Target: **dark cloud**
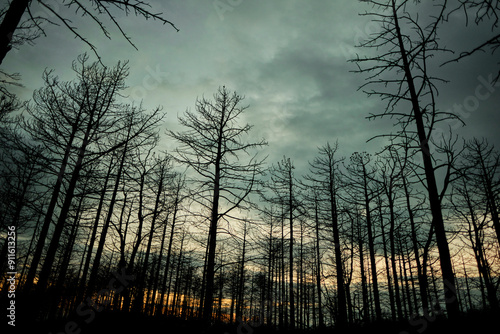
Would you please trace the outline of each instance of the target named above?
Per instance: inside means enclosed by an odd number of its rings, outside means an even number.
[[[106,63],[111,64],[121,59],[130,59],[129,93],[132,97],[143,98],[147,108],[163,105],[168,114],[166,127],[175,128],[177,115],[194,106],[196,98],[204,95],[210,97],[222,84],[246,96],[245,103],[250,105],[244,120],[254,125],[253,136],[268,138],[269,145],[265,152],[270,155],[269,162],[275,161],[286,155],[295,160],[304,168],[314,157],[319,146],[338,140],[342,154],[349,156],[353,151],[369,151],[373,153],[384,144],[382,139],[367,143],[368,139],[378,134],[396,131],[391,119],[367,121],[366,116],[383,110],[385,104],[375,97],[369,98],[357,88],[364,82],[364,76],[350,72],[357,67],[348,60],[374,51],[354,47],[380,28],[378,24],[359,14],[372,8],[359,1],[299,1],[295,0],[265,1],[204,1],[186,0],[181,2],[169,1],[153,1],[152,8],[164,13],[181,31],[177,33],[169,27],[132,17],[120,18],[124,29],[140,50],[135,50],[115,32],[111,41],[98,33],[94,27],[86,27],[83,20],[78,22],[81,31],[92,39]],[[477,87],[482,84],[480,77],[486,78],[497,69],[496,59],[488,54],[479,55],[461,62],[440,67],[453,54],[444,54],[432,59],[431,69],[439,76],[451,82],[440,85],[439,109],[446,110],[462,105],[471,109],[466,115],[467,128],[456,129],[463,135],[484,135],[500,147],[498,135],[500,87],[494,87],[486,99],[476,97]],[[8,54],[4,67],[21,73],[26,86],[26,97],[41,84],[40,77],[44,67],[54,68],[64,76],[70,77],[70,64],[86,47],[61,28],[51,27],[46,38],[39,39],[35,46],[23,46],[19,52]],[[490,27],[485,26],[464,28],[463,19],[458,13],[452,16],[441,33],[441,43],[458,52],[465,50],[488,35]],[[426,7],[421,15],[422,19],[434,9],[431,4],[421,4]],[[173,143],[165,141],[165,147],[172,147]]]

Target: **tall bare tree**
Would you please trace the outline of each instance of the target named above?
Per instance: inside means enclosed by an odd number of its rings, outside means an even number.
[[[294,222],[302,213],[303,209],[301,206],[298,193],[298,184],[293,171],[295,168],[290,158],[283,157],[283,159],[269,168],[270,180],[268,186],[271,190],[272,194],[267,200],[282,207],[282,239],[284,239],[284,226],[285,220],[288,219],[289,229],[289,267],[288,286],[289,296],[290,318],[289,327],[295,329],[295,312],[294,275]],[[284,263],[282,266],[282,279],[285,280],[284,273]],[[285,315],[285,322],[288,320]],[[284,246],[284,240],[281,245]]]
[[[475,138],[465,143],[465,151],[463,155],[463,162],[461,168],[462,175],[477,189],[481,189],[482,196],[482,201],[487,204],[488,209],[491,219],[494,231],[495,231],[498,243],[500,246],[500,198],[499,194],[500,180],[500,153],[490,144],[484,139]]]
[[[0,17],[2,21],[0,25],[0,64],[13,46],[27,42],[31,42],[39,36],[46,34],[43,26],[47,24],[62,26],[69,30],[75,37],[88,45],[99,59],[96,46],[78,31],[71,17],[80,15],[98,27],[107,38],[111,36],[103,21],[109,20],[119,31],[124,38],[136,49],[130,38],[122,28],[115,13],[116,9],[127,14],[132,13],[147,20],[152,19],[171,26],[178,31],[175,25],[164,17],[162,13],[155,13],[148,2],[139,0],[125,1],[94,0],[82,1],[73,0],[69,1],[27,0],[13,0],[3,8],[0,8]],[[33,15],[35,6],[40,6],[47,14]],[[64,13],[66,11],[75,13]]]
[[[347,322],[347,308],[344,278],[344,265],[342,257],[341,232],[339,221],[339,203],[340,179],[339,164],[343,159],[336,157],[338,146],[337,142],[333,146],[328,143],[319,148],[318,156],[310,163],[311,167],[311,175],[305,178],[313,182],[317,195],[315,201],[322,203],[324,214],[322,216],[328,223],[326,228],[332,232],[333,240],[337,288],[338,308],[338,313],[336,325],[342,328]],[[319,258],[319,226],[317,226],[317,250]],[[321,310],[320,311],[320,327],[323,327],[323,322]],[[317,277],[319,291],[319,282],[320,272]],[[318,297],[321,302],[321,293],[319,293]],[[321,264],[318,261],[318,271]]]
[[[363,208],[366,222],[366,228],[372,281],[373,289],[373,297],[375,305],[375,311],[377,320],[381,320],[382,314],[378,280],[375,241],[375,227],[374,220],[372,216],[373,204],[374,199],[378,196],[379,191],[374,179],[376,170],[374,166],[370,166],[371,156],[365,152],[354,152],[350,159],[350,164],[346,165],[347,171],[344,177],[348,187],[350,187],[350,200]]]
[[[87,55],[82,55],[73,64],[73,69],[77,76],[75,82],[61,82],[50,72],[45,72],[44,77],[45,86],[34,93],[34,104],[29,108],[30,116],[24,127],[33,140],[40,142],[54,158],[60,161],[50,203],[47,208],[44,222],[25,286],[26,291],[31,288],[50,226],[55,212],[57,201],[60,197],[66,173],[71,172],[63,203],[39,280],[38,287],[43,290],[46,286],[64,225],[81,171],[85,163],[89,163],[93,144],[95,144],[112,131],[117,120],[116,100],[120,90],[124,88],[124,81],[128,73],[127,63],[119,63],[114,69],[104,68],[97,63],[89,64]]]
[[[478,195],[477,189],[468,177],[464,176],[454,184],[452,198],[453,211],[459,222],[463,222],[465,233],[470,244],[476,261],[478,270],[486,288],[488,302],[491,309],[498,310],[499,304],[497,295],[498,285],[495,281],[488,254],[487,236],[492,234],[489,231],[489,211],[483,200],[483,196]]]
[[[369,118],[386,117],[396,118],[403,131],[388,136],[401,139],[403,133],[411,133],[411,138],[415,138],[414,144],[421,153],[423,169],[437,245],[439,251],[442,276],[447,310],[450,317],[458,317],[459,309],[455,279],[442,209],[441,200],[430,143],[437,122],[449,119],[459,119],[456,115],[439,111],[435,99],[437,91],[435,84],[438,79],[428,72],[430,57],[445,50],[438,43],[438,29],[444,17],[446,1],[435,4],[435,13],[427,23],[423,23],[416,13],[421,4],[408,1],[387,0],[382,2],[367,1],[379,10],[366,14],[373,16],[375,20],[381,24],[381,30],[362,43],[361,46],[378,49],[374,55],[355,59],[359,67],[358,72],[369,73],[367,81],[362,87],[371,86],[376,88],[365,92],[369,95],[377,95],[388,102],[384,112],[372,114]],[[408,106],[399,106],[404,102],[408,102]],[[370,65],[364,67],[365,62]]]
[[[180,145],[175,151],[175,159],[180,163],[188,166],[194,174],[192,181],[195,187],[196,201],[203,209],[209,212],[207,219],[209,223],[209,234],[206,273],[206,282],[203,311],[203,318],[208,321],[212,318],[216,247],[219,224],[224,221],[229,224],[229,220],[239,218],[230,214],[236,209],[246,209],[250,204],[250,194],[256,190],[258,182],[257,178],[262,171],[263,160],[257,158],[257,153],[250,155],[251,150],[260,148],[267,143],[263,140],[256,142],[244,142],[252,126],[248,124],[238,125],[239,119],[247,108],[240,105],[243,98],[235,92],[231,94],[225,87],[221,87],[211,100],[203,98],[196,101],[196,112],[186,111],[184,117],[179,117],[179,122],[186,130],[182,132],[168,131],[169,136],[178,141]]]

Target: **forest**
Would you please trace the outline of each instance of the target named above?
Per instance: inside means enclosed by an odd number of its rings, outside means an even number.
[[[151,109],[126,97],[129,61],[104,64],[92,42],[67,25],[67,29],[91,49],[72,61],[72,80],[60,79],[57,68],[43,71],[43,83],[26,102],[11,91],[21,80],[1,67],[0,95],[0,296],[4,328],[30,328],[38,332],[61,333],[156,330],[240,333],[266,332],[366,332],[376,330],[393,333],[471,332],[498,325],[500,310],[500,151],[486,138],[464,138],[453,131],[466,123],[461,113],[439,108],[437,82],[447,81],[431,72],[447,51],[438,34],[452,12],[464,11],[473,24],[489,24],[496,37],[477,42],[477,47],[447,61],[459,62],[480,52],[495,55],[500,42],[498,27],[499,1],[460,0],[459,4],[435,0],[435,13],[421,19],[418,1],[367,1],[368,16],[383,28],[360,43],[359,55],[350,60],[358,68],[352,76],[364,76],[366,99],[381,99],[386,109],[366,112],[368,120],[392,119],[394,128],[367,140],[381,143],[377,151],[358,150],[345,157],[339,153],[340,143],[333,132],[330,141],[317,143],[317,150],[306,171],[295,169],[296,157],[264,155],[268,140],[256,136],[245,115],[252,110],[243,93],[224,85],[198,99],[184,112],[180,112],[175,127],[165,122],[166,112],[161,106]],[[67,1],[77,14],[99,24],[101,14],[118,25],[108,5],[147,18],[154,15],[144,1]],[[12,1],[0,14],[0,57],[10,57],[12,38],[4,38],[5,31],[14,31],[31,1]],[[482,89],[493,97],[500,75],[492,75]],[[28,17],[28,29],[37,29],[37,17]],[[167,18],[157,16],[170,29],[178,29]],[[22,29],[21,39],[38,38]],[[168,140],[175,148],[168,151],[161,145]],[[57,16],[64,24],[70,20]]]

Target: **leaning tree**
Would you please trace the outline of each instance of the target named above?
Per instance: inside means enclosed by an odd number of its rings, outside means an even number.
[[[424,4],[406,0],[387,0],[383,1],[365,1],[373,5],[374,11],[364,14],[371,16],[375,22],[380,23],[380,29],[360,45],[374,51],[372,54],[354,59],[358,66],[357,72],[367,74],[367,82],[361,87],[369,96],[376,95],[388,102],[383,112],[371,114],[369,118],[388,117],[395,119],[401,130],[395,133],[382,136],[389,136],[392,140],[411,141],[411,145],[421,154],[421,166],[423,170],[423,181],[428,193],[428,200],[440,258],[441,269],[447,310],[450,317],[458,317],[459,309],[455,280],[441,202],[442,196],[439,190],[435,162],[436,152],[431,152],[432,142],[438,122],[455,119],[459,116],[446,112],[440,111],[436,104],[437,83],[445,81],[434,76],[430,69],[432,57],[447,51],[439,45],[438,31],[445,16],[447,1],[441,1],[434,5],[434,14],[427,16],[418,15],[420,9]]]

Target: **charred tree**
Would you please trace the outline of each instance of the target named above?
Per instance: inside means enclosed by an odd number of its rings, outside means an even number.
[[[239,119],[246,107],[239,106],[243,98],[235,93],[231,94],[226,88],[222,86],[214,96],[213,101],[204,98],[196,102],[196,112],[186,111],[185,116],[179,118],[180,123],[187,131],[181,132],[168,131],[169,136],[179,142],[180,146],[175,152],[175,158],[179,163],[187,165],[197,177],[192,180],[195,189],[197,203],[210,212],[208,219],[209,225],[208,256],[206,270],[206,283],[204,296],[203,317],[206,321],[210,321],[212,317],[214,286],[215,258],[216,252],[217,235],[220,222],[225,220],[231,211],[235,209],[246,209],[250,204],[250,194],[255,191],[258,182],[256,178],[261,172],[262,161],[249,154],[252,150],[257,149],[266,144],[264,140],[254,143],[242,141],[252,128],[249,124],[242,126],[238,124]]]
[[[379,114],[372,114],[370,118],[383,117],[395,117],[405,133],[412,127],[416,146],[421,155],[432,220],[439,252],[443,284],[448,314],[451,319],[459,316],[459,309],[455,279],[442,207],[430,144],[433,131],[437,122],[452,119],[459,119],[456,115],[445,112],[440,112],[436,105],[435,98],[437,91],[435,84],[438,79],[428,73],[428,64],[430,57],[445,50],[438,44],[438,29],[445,14],[446,2],[439,4],[430,24],[422,26],[411,11],[417,11],[419,4],[408,1],[387,0],[383,2],[369,1],[381,11],[367,14],[372,15],[382,24],[381,31],[375,34],[360,46],[379,49],[376,56],[355,59],[361,73],[370,73],[368,81],[363,87],[369,86],[384,87],[366,91],[368,95],[378,95],[389,101],[385,111]],[[406,100],[411,108],[406,111],[398,112],[395,107]],[[383,77],[387,72],[396,72],[396,77]],[[401,132],[389,136],[393,138],[401,138]],[[362,68],[363,63],[374,63],[375,65]]]

